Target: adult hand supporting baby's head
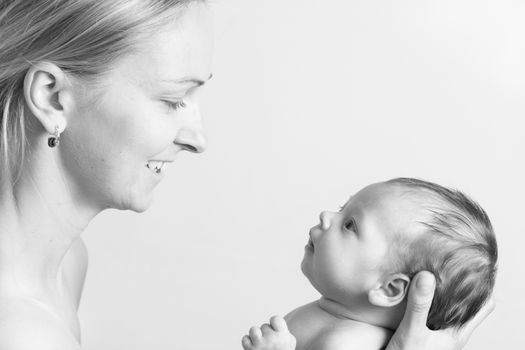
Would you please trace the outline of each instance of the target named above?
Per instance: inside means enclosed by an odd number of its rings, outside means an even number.
[[[387,346],[386,350],[460,350],[465,346],[473,331],[493,310],[496,305],[492,297],[483,308],[477,313],[475,317],[466,324],[460,329],[452,328],[434,331],[429,329],[426,325],[428,315],[433,299],[435,288],[435,279],[434,275],[426,271],[421,271],[414,278],[409,289],[407,307],[402,321]]]

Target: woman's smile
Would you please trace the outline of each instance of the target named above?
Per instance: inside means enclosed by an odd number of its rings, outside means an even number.
[[[162,161],[158,161],[152,160],[146,164],[146,167],[154,173],[156,174],[160,174],[166,162]]]

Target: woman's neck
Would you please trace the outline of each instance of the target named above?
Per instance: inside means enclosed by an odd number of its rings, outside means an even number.
[[[58,274],[63,257],[90,221],[100,210],[81,202],[68,185],[66,179],[62,175],[57,152],[53,153],[51,149],[42,149],[31,152],[25,165],[23,175],[13,187],[3,192],[0,201],[0,279],[7,288],[14,288],[13,293],[22,293],[27,295],[40,294],[56,294]]]

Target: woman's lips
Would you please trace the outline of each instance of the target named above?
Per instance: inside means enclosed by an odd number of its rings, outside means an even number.
[[[165,162],[161,161],[150,160],[146,165],[146,167],[156,174],[158,174],[162,171],[163,165],[164,167]]]

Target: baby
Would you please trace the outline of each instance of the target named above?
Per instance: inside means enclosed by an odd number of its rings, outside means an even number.
[[[304,274],[321,295],[320,299],[293,310],[284,318],[272,317],[269,324],[251,328],[248,335],[243,336],[242,343],[244,350],[319,350],[378,349],[384,348],[403,317],[406,304],[405,300],[411,279],[418,271],[427,270],[436,276],[436,291],[427,322],[430,329],[460,327],[475,315],[489,298],[495,282],[497,255],[497,245],[489,218],[480,206],[462,193],[430,182],[407,178],[398,178],[386,182],[370,185],[357,193],[337,212],[321,212],[319,224],[310,230],[301,267]]]

